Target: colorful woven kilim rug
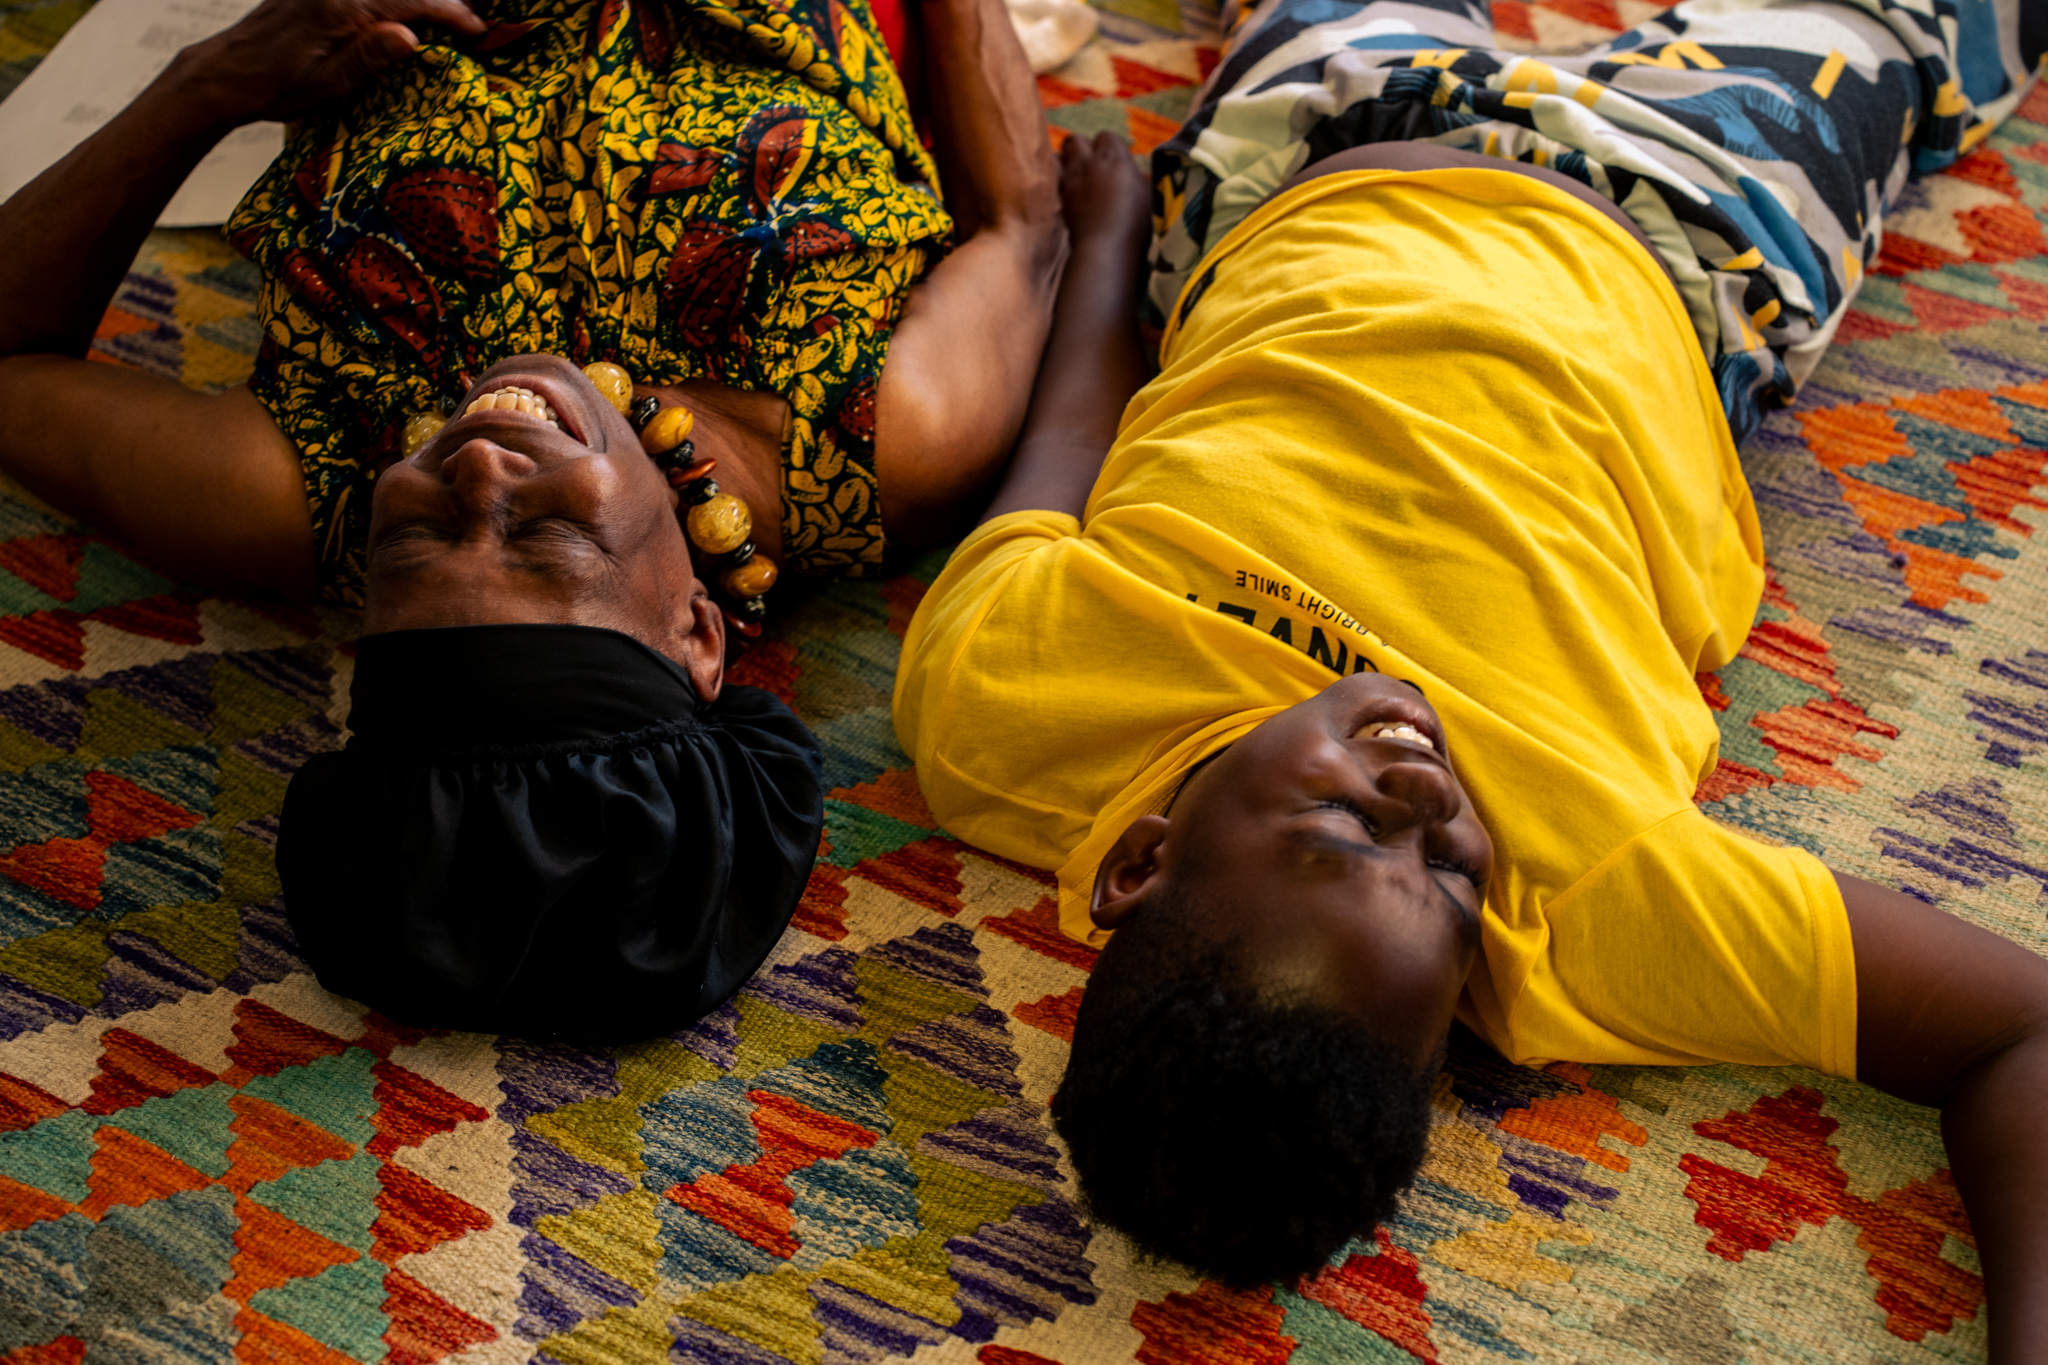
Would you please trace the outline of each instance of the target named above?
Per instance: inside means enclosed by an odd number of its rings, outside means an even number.
[[[736,672],[790,699],[824,741],[831,787],[828,849],[774,961],[731,1005],[682,1036],[601,1052],[399,1028],[314,985],[281,918],[271,854],[281,793],[296,763],[341,738],[353,620],[187,590],[16,492],[0,515],[0,1361],[736,1362],[747,1365],[1100,1362],[1977,1361],[1985,1346],[1979,1270],[1930,1113],[1806,1071],[1511,1067],[1465,1046],[1440,1083],[1432,1156],[1399,1221],[1304,1284],[1239,1294],[1133,1258],[1117,1236],[1089,1229],[1045,1114],[1092,955],[1057,933],[1046,878],[975,853],[934,828],[888,722],[899,637],[938,560],[880,582],[813,589]],[[1912,192],[1838,345],[1795,411],[1776,415],[1744,455],[1765,516],[1774,574],[1749,647],[1703,689],[1722,717],[1723,762],[1701,797],[1710,811],[2048,951],[2048,544],[2041,544],[2048,449],[2048,96],[2038,96],[1978,153]],[[205,232],[153,236],[102,327],[95,355],[212,388],[236,381],[254,353],[253,271]],[[1213,19],[1192,0],[1107,0],[1103,40],[1041,86],[1060,134],[1114,126],[1147,147],[1170,130],[1213,55]],[[1502,30],[1523,45],[1577,45],[1651,11],[1623,0],[1498,0]],[[86,3],[0,0],[0,81],[15,81]]]

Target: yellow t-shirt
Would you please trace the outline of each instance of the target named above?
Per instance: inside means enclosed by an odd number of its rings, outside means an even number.
[[[1477,964],[1460,1007],[1464,1020],[1514,1061],[1802,1063],[1845,1076],[1854,1073],[1855,987],[1847,917],[1831,874],[1806,852],[1756,843],[1702,816],[1690,796],[1716,761],[1718,732],[1693,677],[1730,659],[1748,630],[1763,581],[1757,520],[1712,384],[1681,302],[1648,254],[1590,206],[1525,176],[1464,169],[1328,175],[1275,198],[1231,232],[1193,277],[1214,279],[1165,337],[1162,372],[1129,406],[1083,518],[1029,511],[993,518],[962,545],[921,606],[907,636],[894,699],[897,730],[935,815],[958,838],[1059,873],[1062,926],[1099,944],[1086,910],[1098,861],[1132,818],[1160,809],[1189,767],[1346,673],[1368,667],[1420,684],[1452,736],[1463,780],[1498,849]]]

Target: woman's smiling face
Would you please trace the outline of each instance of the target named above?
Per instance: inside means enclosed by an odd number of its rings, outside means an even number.
[[[713,662],[723,663],[723,621],[693,569],[676,511],[677,495],[642,449],[634,430],[573,364],[560,356],[528,355],[494,365],[463,398],[461,411],[413,454],[384,472],[373,496],[367,588],[366,633],[478,624],[553,623],[606,627],[631,635],[684,665],[708,701],[718,688]]]
[[[1158,825],[1153,875],[1188,879],[1202,922],[1191,930],[1236,943],[1261,991],[1338,1007],[1430,1056],[1441,1040],[1477,950],[1481,909],[1493,861],[1493,846],[1456,775],[1439,718],[1414,687],[1377,674],[1356,674],[1267,721],[1196,774]],[[1146,884],[1111,853],[1098,880],[1094,916],[1107,929],[1145,910]]]

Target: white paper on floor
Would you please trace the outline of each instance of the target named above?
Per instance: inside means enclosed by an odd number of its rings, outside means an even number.
[[[1079,0],[1005,0],[1033,73],[1042,74],[1064,65],[1096,34],[1099,19],[1093,8]]]
[[[253,9],[258,0],[99,0],[0,106],[0,200],[7,199],[102,126],[139,94],[182,48],[224,29]],[[284,145],[282,124],[258,122],[232,132],[194,170],[157,220],[160,227],[220,224]]]

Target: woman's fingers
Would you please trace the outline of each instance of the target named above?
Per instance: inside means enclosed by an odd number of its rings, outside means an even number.
[[[409,60],[421,44],[412,24],[431,23],[473,35],[486,31],[489,25],[463,0],[269,0],[242,21],[194,50],[202,71],[238,123],[258,119],[291,119]]]
[[[338,89],[349,89],[409,59],[419,46],[416,35],[403,24],[387,22],[377,24],[358,34],[333,61],[331,83]]]
[[[414,20],[441,24],[474,34],[483,33],[489,26],[462,0],[381,0],[375,7],[378,19],[401,22]]]
[[[381,0],[372,6],[372,12],[382,12],[382,18],[358,32],[331,68],[333,75],[327,83],[341,94],[411,59],[422,43],[407,21],[436,23],[474,34],[485,32],[489,26],[462,0]]]

